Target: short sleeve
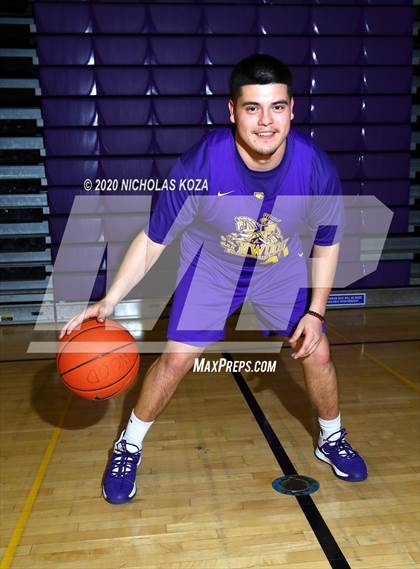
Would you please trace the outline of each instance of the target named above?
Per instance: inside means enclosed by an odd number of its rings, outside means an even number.
[[[144,229],[147,235],[154,242],[167,245],[173,241],[194,219],[197,212],[197,200],[192,192],[186,191],[183,186],[182,181],[187,179],[188,175],[184,168],[181,158],[177,160],[168,177],[168,186],[173,189],[161,191],[153,207],[148,226]]]
[[[331,246],[341,241],[344,229],[344,212],[341,182],[336,169],[334,165],[327,155],[318,149],[315,153],[312,166],[311,181],[311,201],[309,209],[309,226],[311,231],[315,233],[314,244],[322,246]]]

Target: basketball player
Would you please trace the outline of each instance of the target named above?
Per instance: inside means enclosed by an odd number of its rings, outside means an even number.
[[[341,191],[339,178],[330,159],[311,139],[290,129],[293,116],[292,76],[287,66],[271,56],[258,54],[248,57],[235,66],[230,77],[230,99],[228,104],[232,128],[215,129],[178,160],[170,175],[173,179],[199,178],[208,180],[208,195],[199,197],[180,191],[161,192],[148,226],[131,243],[106,297],[69,321],[61,330],[61,337],[81,324],[84,319],[96,317],[100,322],[113,313],[115,307],[143,277],[176,235],[181,234],[179,283],[175,293],[168,326],[168,342],[164,353],[152,364],[143,382],[140,395],[126,427],[114,445],[114,451],[104,477],[103,496],[112,504],[123,504],[136,495],[136,472],[141,460],[143,441],[149,429],[167,405],[183,377],[191,368],[195,359],[209,343],[223,339],[226,320],[247,298],[252,303],[264,334],[280,334],[288,339],[293,349],[292,357],[301,363],[308,394],[317,411],[320,427],[316,457],[331,465],[336,476],[345,481],[361,481],[367,477],[367,465],[346,439],[346,431],[341,427],[335,366],[331,360],[324,322],[327,301],[337,264],[340,234],[339,224],[330,221],[341,217],[335,199],[321,207],[307,198],[340,196]],[[322,259],[324,285],[313,284],[309,294],[305,260],[297,229],[304,219],[316,234],[311,255],[313,260]]]

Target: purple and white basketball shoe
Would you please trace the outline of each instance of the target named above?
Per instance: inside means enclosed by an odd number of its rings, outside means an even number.
[[[122,504],[128,502],[133,499],[136,494],[136,478],[137,468],[141,462],[141,449],[136,445],[129,443],[124,439],[125,431],[123,431],[114,446],[114,450],[109,464],[105,473],[102,490],[104,498],[109,502],[113,504]]]
[[[327,438],[325,443],[315,449],[315,456],[319,459],[331,465],[336,476],[343,480],[350,481],[361,481],[366,479],[368,474],[366,464],[359,454],[357,453],[345,439],[347,433],[345,429],[341,429]],[[333,440],[339,432],[339,439]]]

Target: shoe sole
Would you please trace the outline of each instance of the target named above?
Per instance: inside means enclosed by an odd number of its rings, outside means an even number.
[[[344,475],[344,473],[337,468],[327,456],[320,451],[318,447],[317,447],[314,452],[315,455],[319,460],[324,462],[328,464],[332,467],[334,474],[341,480],[347,481],[350,482],[360,482],[366,479],[368,477],[367,476],[363,478],[353,479],[348,476]]]

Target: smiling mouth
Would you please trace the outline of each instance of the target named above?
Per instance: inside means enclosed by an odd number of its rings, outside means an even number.
[[[254,134],[258,136],[260,138],[265,138],[267,139],[273,137],[275,134],[275,132],[271,131],[269,132],[255,132]]]

